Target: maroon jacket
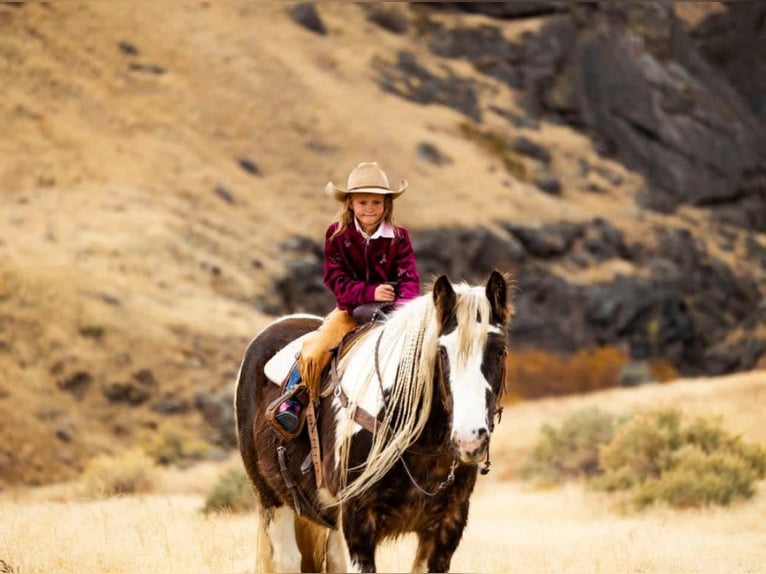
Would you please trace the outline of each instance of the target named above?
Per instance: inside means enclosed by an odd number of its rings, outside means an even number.
[[[389,281],[397,281],[397,301],[403,301],[418,297],[420,289],[419,276],[417,271],[414,252],[408,232],[403,227],[394,228],[394,238],[382,236],[367,240],[353,225],[333,239],[329,240],[339,225],[336,221],[327,228],[324,249],[324,282],[335,295],[338,308],[351,312],[358,305],[374,301],[374,291],[379,284]]]

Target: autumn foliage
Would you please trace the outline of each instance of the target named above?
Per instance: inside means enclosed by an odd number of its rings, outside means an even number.
[[[511,401],[586,392],[615,387],[619,382],[621,368],[629,362],[629,357],[622,351],[614,347],[599,347],[580,350],[575,354],[567,356],[532,348],[522,349],[509,353],[506,368],[506,381]]]

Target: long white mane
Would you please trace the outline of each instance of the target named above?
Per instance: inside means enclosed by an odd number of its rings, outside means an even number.
[[[383,325],[371,329],[339,363],[342,387],[349,398],[349,407],[338,412],[338,438],[336,442],[336,459],[343,482],[334,500],[338,504],[359,495],[382,478],[421,434],[429,417],[433,395],[434,372],[439,343],[438,320],[432,294],[428,293],[408,302],[392,314]],[[464,360],[477,343],[483,347],[486,339],[491,309],[483,288],[460,284],[453,286],[457,294],[458,360]],[[389,393],[385,402],[384,417],[378,431],[374,434],[370,451],[364,464],[349,468],[349,452],[353,434],[360,428],[352,419],[358,406],[375,415],[383,404],[383,390]],[[352,482],[345,482],[349,471],[361,472]]]

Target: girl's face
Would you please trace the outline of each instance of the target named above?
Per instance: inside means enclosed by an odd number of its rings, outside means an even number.
[[[351,195],[351,207],[356,218],[365,232],[369,234],[375,231],[383,218],[384,214],[385,200],[385,196],[381,194],[363,193],[355,193]]]

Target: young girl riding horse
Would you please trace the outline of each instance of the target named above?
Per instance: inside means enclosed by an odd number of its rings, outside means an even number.
[[[394,224],[393,203],[407,188],[408,182],[402,179],[397,190],[391,188],[385,172],[374,162],[362,162],[349,174],[346,189],[337,188],[331,181],[326,185],[325,192],[343,204],[325,233],[323,281],[336,297],[336,308],[328,314],[320,328],[303,343],[297,364],[288,377],[285,394],[270,407],[281,434],[287,437],[298,435],[302,427],[304,406],[298,398],[304,387],[297,384],[302,380],[312,402],[318,395],[322,373],[331,358],[331,350],[339,345],[345,335],[354,329],[358,324],[353,311],[369,303],[399,303],[419,296],[420,284],[413,247],[407,230]]]

